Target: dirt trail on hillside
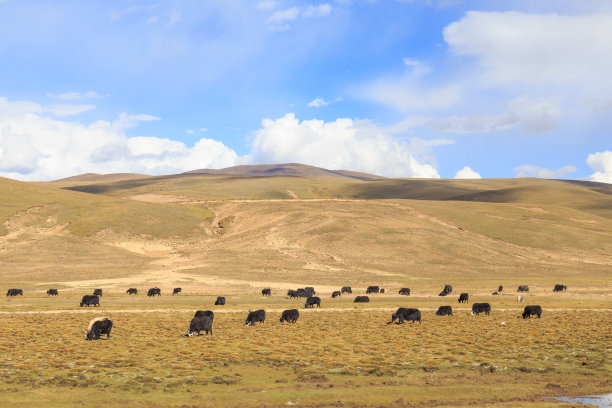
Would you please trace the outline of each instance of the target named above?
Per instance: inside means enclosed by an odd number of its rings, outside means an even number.
[[[74,314],[87,313],[104,313],[108,314],[113,313],[171,313],[175,312],[182,313],[192,313],[198,308],[188,309],[105,309],[100,307],[93,309],[81,309],[77,310],[71,309],[55,310],[33,311],[0,311],[0,315],[20,314],[24,315],[35,314],[55,314],[70,313]],[[374,312],[378,311],[387,312],[393,312],[398,309],[395,307],[389,308],[382,307],[380,308],[323,308],[300,309],[300,313],[338,312]],[[570,311],[601,312],[612,313],[612,309],[590,308],[553,308],[545,310],[548,312],[566,312]],[[248,313],[253,309],[216,309],[213,313]],[[510,311],[522,312],[523,308],[501,308],[494,310],[503,312]],[[268,312],[281,313],[287,308],[264,309]],[[453,312],[460,311],[467,312],[471,312],[471,308],[455,308]],[[419,310],[435,312],[436,308],[421,309]]]

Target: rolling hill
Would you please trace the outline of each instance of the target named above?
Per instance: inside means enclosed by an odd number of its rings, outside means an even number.
[[[356,286],[372,282],[399,286],[414,280],[435,288],[445,279],[495,282],[502,278],[518,282],[526,278],[547,283],[562,278],[565,282],[610,285],[609,272],[612,265],[612,186],[600,183],[531,179],[464,180],[366,179],[336,176],[325,177],[188,174],[153,177],[85,177],[49,183],[23,183],[6,179],[0,179],[0,221],[2,225],[0,249],[5,267],[0,279],[36,283],[44,276],[67,282],[94,280],[115,288],[117,278],[192,285],[194,289],[215,286],[239,288],[263,280],[286,285],[302,282],[328,286],[348,282]]]

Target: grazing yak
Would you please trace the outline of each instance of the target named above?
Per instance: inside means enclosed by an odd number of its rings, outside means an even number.
[[[215,305],[225,305],[226,303],[226,298],[221,296],[218,296],[215,302]]]
[[[369,301],[369,297],[367,296],[356,296],[353,303],[368,303]]]
[[[459,299],[458,298],[458,303],[468,303],[469,298],[469,294],[467,293],[461,293]]]
[[[522,285],[518,286],[517,292],[529,292],[529,286],[527,285]]]
[[[210,317],[211,320],[214,320],[214,315],[213,311],[209,310],[199,310],[195,312],[194,317],[196,317],[205,316]]]
[[[452,307],[450,306],[440,306],[437,311],[436,314],[438,316],[445,316],[447,315],[452,316],[453,312],[452,311]]]
[[[349,286],[345,286],[341,288],[341,292],[344,293],[352,294],[352,288]]]
[[[102,293],[103,293],[102,289],[94,289],[93,294],[94,295],[101,297],[102,297]]]
[[[112,320],[107,317],[99,317],[91,320],[88,327],[86,331],[86,340],[95,340],[100,339],[101,334],[106,334],[108,339],[110,338],[110,334],[113,324]]]
[[[299,311],[296,309],[291,309],[287,310],[283,310],[280,320],[281,324],[283,322],[295,323],[299,317]]]
[[[304,289],[307,294],[310,294],[307,296],[313,296],[317,293],[316,292],[314,288],[315,287],[305,287]]]
[[[8,289],[6,297],[12,296],[10,297],[19,295],[22,296],[23,296],[23,290],[21,289]]]
[[[132,294],[136,295],[138,294],[138,290],[135,288],[130,288],[125,292],[129,295],[133,295]]]
[[[489,303],[474,303],[472,307],[472,314],[476,314],[477,315],[484,312],[487,315],[491,314],[490,313],[491,307]]]
[[[522,315],[523,319],[527,318],[527,317],[531,318],[532,315],[537,315],[538,318],[540,318],[542,313],[542,308],[538,305],[527,305],[529,306],[525,306],[524,311]]]
[[[499,285],[498,290],[498,292],[502,292],[503,290],[503,286],[501,285]]]
[[[553,293],[554,292],[566,291],[567,290],[567,286],[566,285],[556,284],[555,285],[553,289]]]
[[[192,318],[189,328],[185,336],[192,337],[196,332],[199,337],[201,331],[205,331],[207,336],[210,331],[211,336],[213,333],[212,329],[213,319],[209,316],[205,316],[203,315]]]
[[[99,301],[99,297],[96,295],[84,295],[81,300],[80,307],[86,306],[88,307],[91,305],[96,306],[100,306]]]
[[[161,289],[157,288],[150,288],[147,293],[147,296],[152,297],[156,295],[159,296],[161,296]]]
[[[306,299],[305,308],[311,307],[312,309],[316,303],[317,307],[320,307],[321,300],[320,297],[315,297],[311,296]]]
[[[258,310],[249,312],[249,313],[245,321],[245,326],[251,326],[255,325],[255,323],[259,322],[263,323],[265,320],[265,312],[262,308]]]
[[[418,309],[410,308],[406,308],[400,307],[392,316],[392,320],[388,324],[393,323],[398,318],[398,324],[403,324],[404,321],[409,321],[412,323],[415,321],[419,321],[421,324],[421,313]]]
[[[447,286],[446,284],[444,288],[443,291],[444,292],[448,293],[446,294],[451,294],[453,289],[452,286],[447,284]]]
[[[296,300],[299,296],[298,291],[294,290],[288,290],[287,295],[290,299],[292,298],[296,298]]]
[[[380,289],[379,290],[379,286],[368,286],[368,288],[366,290],[366,294],[375,293],[379,293]]]
[[[48,296],[58,296],[58,289],[48,289],[48,291],[46,292]]]
[[[271,289],[269,288],[264,288],[263,290],[262,288],[261,294],[262,292],[262,296],[266,296],[270,297],[271,295]]]
[[[402,288],[399,290],[399,294],[402,295],[404,295],[409,296],[410,294],[410,289],[408,288]]]
[[[174,288],[173,290],[173,294],[171,295],[176,295],[182,292],[182,288],[178,287],[180,288]]]
[[[332,298],[341,297],[341,291],[333,291],[332,296]]]
[[[523,302],[524,300],[524,298],[523,297],[519,295],[518,297],[517,295],[517,301],[519,302]]]

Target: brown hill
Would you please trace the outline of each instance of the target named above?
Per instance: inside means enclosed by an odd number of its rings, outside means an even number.
[[[277,164],[243,165],[235,166],[222,169],[200,169],[187,172],[183,174],[206,174],[229,175],[252,176],[287,176],[316,178],[323,177],[343,177],[362,180],[379,179],[384,177],[365,173],[346,170],[330,170],[313,166],[296,163],[288,163],[286,164]]]

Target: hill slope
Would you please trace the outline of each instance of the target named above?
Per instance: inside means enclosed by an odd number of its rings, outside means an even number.
[[[249,286],[263,281],[292,286],[308,283],[332,287],[344,282],[357,286],[372,282],[394,286],[418,281],[420,285],[436,287],[445,279],[491,282],[503,279],[519,282],[525,278],[531,281],[598,282],[608,286],[612,255],[612,197],[608,185],[533,179],[489,180],[408,180],[402,179],[360,180],[344,178],[268,177],[189,174],[124,180],[58,189],[0,179],[0,215],[5,234],[0,239],[1,258],[12,266],[1,279],[40,280],[41,274],[86,284],[88,276],[99,285],[126,285],[129,281],[189,285],[198,288]]]

